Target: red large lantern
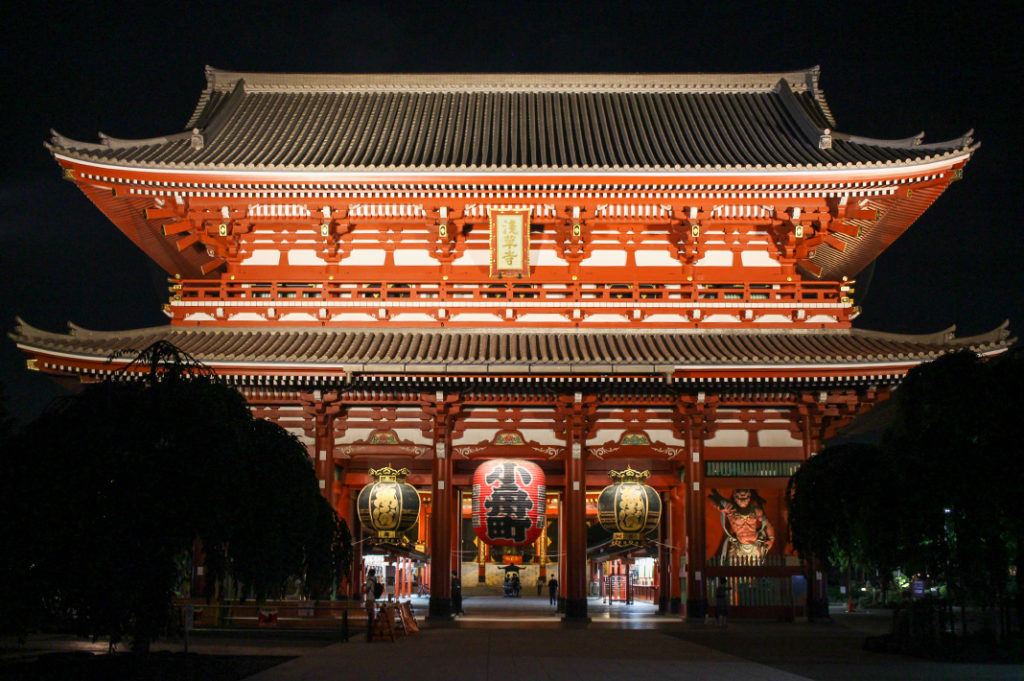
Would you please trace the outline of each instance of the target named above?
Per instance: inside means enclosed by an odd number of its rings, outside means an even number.
[[[474,532],[482,541],[493,546],[522,546],[531,544],[539,537],[545,526],[546,514],[546,487],[544,473],[540,467],[529,461],[513,459],[494,459],[485,462],[478,467],[474,475],[472,504]]]

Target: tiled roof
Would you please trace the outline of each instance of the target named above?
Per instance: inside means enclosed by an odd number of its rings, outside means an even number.
[[[385,171],[570,169],[601,170],[681,170],[735,168],[848,167],[906,163],[953,155],[973,148],[970,137],[922,146],[920,136],[901,140],[870,140],[828,130],[835,127],[814,69],[789,73],[716,75],[694,74],[647,75],[565,74],[535,75],[468,74],[372,75],[325,75],[234,73],[208,69],[208,85],[185,132],[146,140],[120,140],[101,134],[101,144],[77,142],[54,133],[50,150],[70,157],[129,166],[207,169],[349,170]]]
[[[487,370],[514,373],[610,373],[685,367],[805,366],[809,367],[927,361],[952,350],[968,348],[982,354],[1001,351],[1012,343],[1005,324],[984,335],[957,339],[951,329],[931,335],[899,335],[852,329],[801,331],[769,330],[744,331],[704,330],[524,330],[416,329],[159,327],[121,331],[91,331],[72,326],[68,334],[42,331],[19,320],[11,337],[23,350],[89,359],[129,358],[156,341],[166,340],[210,366],[237,364],[354,371],[439,373],[450,374]]]

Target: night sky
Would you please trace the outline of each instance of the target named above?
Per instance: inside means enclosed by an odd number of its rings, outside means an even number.
[[[3,37],[5,93],[0,200],[0,331],[9,332],[17,315],[42,328],[63,332],[68,321],[92,329],[128,329],[167,323],[159,307],[167,300],[165,276],[61,174],[43,144],[50,128],[76,139],[95,142],[99,131],[124,139],[181,132],[205,84],[204,65],[239,71],[316,72],[713,72],[786,71],[821,65],[821,84],[841,131],[875,138],[903,138],[925,130],[925,143],[955,138],[973,128],[982,146],[957,182],[877,262],[866,292],[862,275],[855,298],[864,309],[855,326],[876,330],[911,333],[934,332],[955,324],[960,335],[985,332],[1009,318],[1015,334],[1024,332],[1024,292],[1020,267],[1024,252],[1019,202],[1022,194],[1021,40],[1022,14],[1018,3],[789,3],[783,12],[766,3],[452,3],[297,2],[39,2],[24,10],[4,10]],[[0,380],[5,386],[9,411],[24,421],[62,391],[48,378],[24,370],[24,358],[5,334],[0,340]]]

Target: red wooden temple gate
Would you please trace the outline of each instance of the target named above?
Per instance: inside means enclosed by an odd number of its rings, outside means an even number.
[[[145,140],[102,139],[93,145],[54,135],[50,148],[66,177],[170,275],[169,326],[137,330],[49,333],[20,322],[13,336],[35,370],[90,381],[103,379],[156,339],[171,341],[235,384],[258,416],[273,419],[306,442],[324,494],[358,532],[353,502],[371,467],[392,463],[406,467],[425,500],[418,539],[430,558],[431,615],[450,614],[450,573],[462,563],[463,496],[481,459],[510,456],[534,460],[545,470],[558,529],[556,562],[566,618],[586,618],[588,585],[587,494],[605,486],[611,468],[648,468],[665,509],[656,542],[658,600],[663,611],[703,617],[712,579],[732,579],[737,615],[778,615],[801,597],[823,598],[820,575],[801,585],[804,571],[786,541],[785,482],[839,428],[889,394],[909,368],[956,348],[996,353],[1008,346],[1004,328],[967,340],[945,333],[908,337],[855,329],[854,277],[906,229],[961,173],[975,146],[969,137],[929,145],[910,140],[872,140],[838,132],[813,69],[793,73],[714,75],[319,75],[234,73],[209,69],[208,84],[183,132]]]

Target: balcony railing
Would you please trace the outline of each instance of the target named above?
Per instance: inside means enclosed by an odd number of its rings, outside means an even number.
[[[379,322],[419,325],[454,325],[509,324],[545,326],[629,325],[646,326],[756,326],[763,324],[807,326],[848,325],[854,305],[835,282],[802,282],[729,284],[694,282],[663,284],[632,282],[588,283],[584,282],[554,283],[516,280],[473,282],[361,281],[278,281],[172,280],[170,314],[177,323],[253,323],[261,321],[318,323],[336,325],[362,325]]]

